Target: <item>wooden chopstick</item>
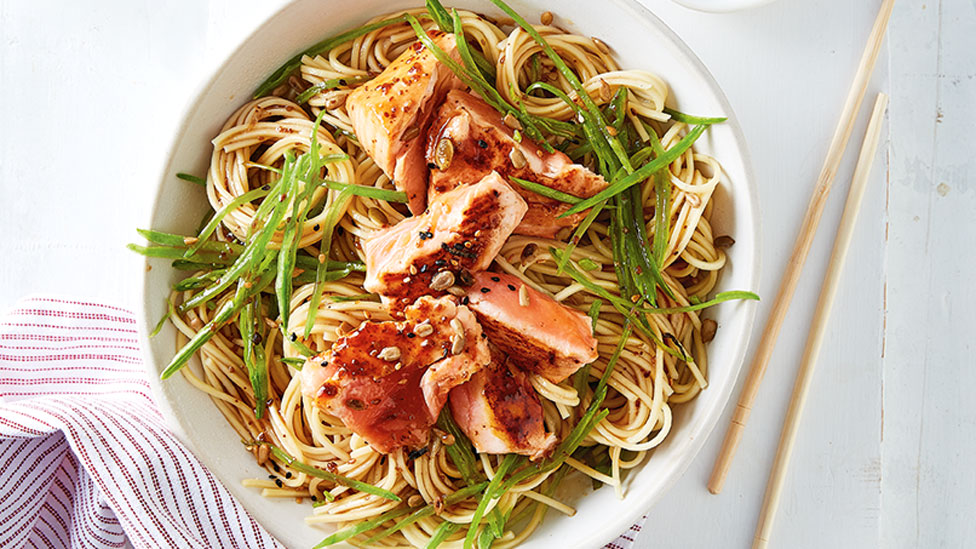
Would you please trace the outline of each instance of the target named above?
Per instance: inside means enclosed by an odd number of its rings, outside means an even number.
[[[888,97],[882,92],[876,100],[873,112],[860,153],[822,287],[811,329],[807,339],[804,352],[787,415],[782,430],[774,464],[768,482],[753,545],[753,549],[764,549],[767,545],[793,448],[820,349],[855,226],[859,210],[876,153]]]
[[[827,153],[826,159],[807,209],[781,284],[775,299],[747,378],[708,483],[708,491],[717,495],[721,490],[727,475],[757,394],[781,327],[787,313],[840,163],[849,140],[869,82],[875,66],[891,14],[894,0],[884,0],[861,59],[860,64]]]

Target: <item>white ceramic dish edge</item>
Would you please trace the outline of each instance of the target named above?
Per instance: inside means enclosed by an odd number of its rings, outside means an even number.
[[[775,0],[673,0],[678,4],[699,11],[717,13],[725,13],[755,8],[768,4]]]
[[[686,426],[681,435],[690,445],[682,452],[688,459],[674,460],[665,468],[655,489],[645,491],[633,489],[628,493],[627,503],[634,511],[605,518],[583,538],[574,538],[577,547],[590,547],[605,543],[624,530],[666,492],[683,473],[700,450],[707,436],[714,428],[730,396],[743,361],[756,311],[755,304],[738,304],[735,321],[740,335],[722,363],[733,368],[727,373],[731,380],[719,386],[712,386],[717,392],[704,416],[693,426]],[[736,218],[737,229],[747,228],[748,235],[735,234],[740,245],[752,244],[751,259],[736,262],[738,268],[746,271],[745,279],[751,283],[749,289],[757,289],[760,257],[758,202],[749,155],[744,138],[733,111],[724,95],[701,61],[669,28],[648,10],[632,0],[615,0],[618,7],[632,11],[669,39],[705,78],[712,93],[729,119],[727,123],[733,134],[743,165],[745,192],[736,193],[736,201],[746,200],[748,204],[739,204],[747,214],[744,219]],[[148,301],[151,294],[153,277],[144,272],[138,272],[144,279],[142,303],[138,303],[139,330],[152,389],[157,403],[171,428],[181,440],[214,471],[223,460],[207,459],[210,453],[197,445],[187,431],[171,397],[173,387],[165,388],[158,378],[157,359],[147,333],[158,318],[150,310],[159,306]],[[206,80],[197,87],[198,91],[188,103],[178,130],[171,142],[161,179],[156,188],[147,219],[153,219],[159,208],[159,201],[163,197],[167,179],[182,166],[174,165],[177,148],[192,121],[201,108],[207,94],[227,69],[230,57],[221,62]],[[227,486],[255,516],[259,516],[250,500],[256,492],[245,489],[238,483],[227,482]],[[272,20],[285,12],[296,2],[286,4],[241,42],[231,55],[235,55]],[[265,524],[274,534],[287,539],[280,528]]]

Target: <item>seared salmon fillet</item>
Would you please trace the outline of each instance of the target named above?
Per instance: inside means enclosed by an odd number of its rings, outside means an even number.
[[[557,436],[544,432],[543,409],[538,396],[522,370],[511,367],[504,354],[496,349],[492,354],[492,362],[478,372],[466,383],[453,389],[450,394],[450,409],[454,420],[471,441],[478,452],[493,454],[515,453],[528,456],[535,461],[550,454],[557,442]]]
[[[472,311],[464,305],[457,305],[449,298],[434,299],[426,295],[405,310],[406,320],[414,324],[416,337],[410,339],[424,338],[423,334],[431,330],[425,326],[433,327],[441,340],[446,339],[450,346],[441,343],[441,352],[444,358],[431,364],[421,379],[421,388],[431,416],[435,420],[446,402],[452,389],[466,382],[478,371],[492,361],[486,336]],[[431,345],[420,341],[420,347]]]
[[[550,297],[527,286],[521,291],[522,282],[515,276],[489,272],[474,274],[475,282],[468,290],[468,305],[474,312],[489,340],[500,348],[522,369],[539,374],[555,384],[561,382],[585,364],[592,362],[598,357],[597,342],[592,333],[590,320],[583,314],[556,301]],[[520,293],[524,293],[525,298],[520,298]]]
[[[526,201],[495,173],[489,173],[480,180],[435,197],[425,213],[404,220],[392,227],[375,232],[363,244],[366,260],[365,290],[383,295],[394,313],[423,295],[445,296],[447,288],[455,284],[463,285],[470,272],[481,271],[488,267],[527,210]]]
[[[301,370],[303,393],[314,405],[335,416],[378,451],[388,453],[400,447],[418,447],[426,444],[430,429],[447,399],[451,389],[465,382],[491,360],[485,337],[470,310],[447,299],[424,297],[405,311],[407,320],[399,322],[365,322],[354,332],[338,339],[330,350],[308,359]]]
[[[497,171],[507,182],[511,176],[535,182],[577,197],[590,197],[608,186],[604,179],[581,165],[575,164],[562,152],[547,153],[525,136],[516,142],[513,129],[504,123],[501,114],[478,97],[460,90],[452,90],[431,122],[426,144],[426,158],[431,168],[428,200],[468,182],[477,180],[490,171]],[[528,203],[528,211],[514,233],[553,238],[563,229],[575,227],[586,215],[586,211],[563,218],[557,217],[570,208],[570,204],[546,197],[518,186],[516,189]],[[448,150],[452,151],[450,155],[442,154]]]
[[[431,51],[418,41],[412,45],[377,76],[351,92],[347,97],[346,106],[356,136],[362,147],[399,189],[407,193],[410,210],[415,214],[421,213],[425,208],[428,171],[424,157],[424,139],[431,116],[443,100],[448,90],[464,86],[448,67],[440,63]],[[434,43],[453,58],[459,59],[454,36],[438,31],[429,31]]]

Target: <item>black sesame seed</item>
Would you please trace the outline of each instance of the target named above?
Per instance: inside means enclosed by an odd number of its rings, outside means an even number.
[[[411,332],[407,334],[407,338],[412,338],[416,337],[416,334],[415,334]]]
[[[341,79],[340,78],[339,83],[341,86],[345,86],[347,85],[347,81],[345,79]],[[313,498],[314,500],[314,497]]]
[[[319,224],[315,224],[313,227],[313,230],[317,231],[321,229],[320,225]]]
[[[462,305],[467,305],[470,301],[469,297],[468,296],[464,296],[461,301]]]
[[[275,482],[276,485],[280,488],[284,487],[283,486],[283,482],[279,479],[276,479]]]
[[[285,476],[287,480],[288,479],[292,478],[292,473],[290,472],[286,472]]]
[[[480,148],[485,149],[489,146],[488,145],[487,142],[481,139],[479,139],[477,143]]]
[[[428,163],[427,166],[428,169],[431,170],[437,169],[438,167],[436,164],[432,163]]]
[[[337,229],[337,234],[341,236],[344,235],[345,232],[343,227],[339,226]]]
[[[274,475],[268,475],[268,477],[269,479],[273,480],[277,477]]]
[[[423,447],[412,451],[408,454],[408,459],[414,460],[422,456],[427,453],[428,449],[427,447]]]
[[[500,277],[494,276],[490,279],[494,282],[500,282]]]
[[[516,291],[516,287],[514,285],[510,284],[508,284],[507,287],[512,291]]]
[[[488,293],[491,291],[490,289],[486,287],[483,287],[479,290],[483,293]]]
[[[289,337],[290,341],[293,342],[297,341],[298,337],[296,333],[292,333]]]
[[[311,495],[310,497],[311,501],[315,502],[317,501],[317,497],[315,495]]]
[[[429,266],[426,264],[425,264],[421,266],[419,270],[420,273],[424,273],[427,272]]]
[[[270,185],[265,185],[261,187],[261,190],[268,191],[270,190]]]
[[[444,266],[446,263],[447,262],[443,259],[439,259],[434,261],[435,266]]]

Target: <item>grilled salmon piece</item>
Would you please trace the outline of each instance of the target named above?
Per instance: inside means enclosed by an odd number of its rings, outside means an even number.
[[[407,320],[399,322],[365,322],[354,332],[338,339],[330,350],[308,359],[302,369],[302,391],[312,404],[335,416],[378,451],[388,453],[400,447],[419,447],[427,443],[430,429],[447,399],[451,389],[465,382],[491,360],[485,338],[471,311],[446,299],[425,297],[406,310]]]
[[[351,92],[347,97],[346,106],[355,134],[363,148],[399,189],[407,193],[410,210],[416,215],[424,211],[428,173],[424,156],[424,138],[431,117],[449,90],[464,86],[448,67],[440,63],[431,51],[418,41],[412,45],[377,76]],[[454,59],[460,60],[454,36],[438,31],[429,31],[432,41]]]
[[[492,354],[492,362],[474,375],[468,382],[453,389],[450,394],[450,410],[455,421],[479,452],[493,454],[515,453],[528,456],[534,460],[550,455],[557,442],[557,436],[544,432],[543,409],[538,396],[523,371],[512,367],[501,352],[496,349]]]
[[[515,141],[513,129],[504,123],[501,114],[478,97],[460,90],[452,90],[431,122],[426,145],[426,156],[431,169],[428,196],[429,200],[466,182],[475,181],[492,170],[497,171],[507,182],[511,176],[539,183],[574,196],[590,197],[608,186],[604,178],[575,163],[562,152],[546,153],[528,138]],[[528,203],[529,210],[514,233],[518,234],[553,238],[563,229],[575,227],[586,215],[586,211],[563,218],[557,218],[572,206],[519,187],[518,191]],[[452,151],[449,163],[445,154],[437,154],[448,149]]]
[[[595,361],[598,356],[597,342],[592,333],[590,320],[583,314],[526,285],[524,292],[527,298],[525,306],[520,298],[522,282],[514,276],[489,272],[474,274],[475,282],[468,290],[468,305],[474,312],[489,340],[503,350],[516,365],[527,371],[536,373],[555,383],[560,383],[585,364]]]
[[[488,267],[526,211],[526,203],[512,188],[495,173],[489,173],[476,183],[459,187],[432,200],[425,214],[408,218],[392,227],[375,232],[363,244],[366,260],[365,289],[383,296],[394,312],[411,303],[422,295],[444,296],[448,287],[471,276],[467,273],[484,270]]]
[[[428,325],[439,334],[438,342],[446,339],[449,346],[441,343],[442,359],[431,364],[421,379],[420,385],[431,416],[435,421],[448,398],[449,392],[454,388],[466,382],[478,371],[492,361],[485,334],[472,311],[464,305],[457,305],[449,298],[435,299],[426,295],[405,310],[406,320],[414,324],[416,337],[409,340],[421,338],[429,329],[423,326]],[[419,346],[431,345],[420,341]]]

